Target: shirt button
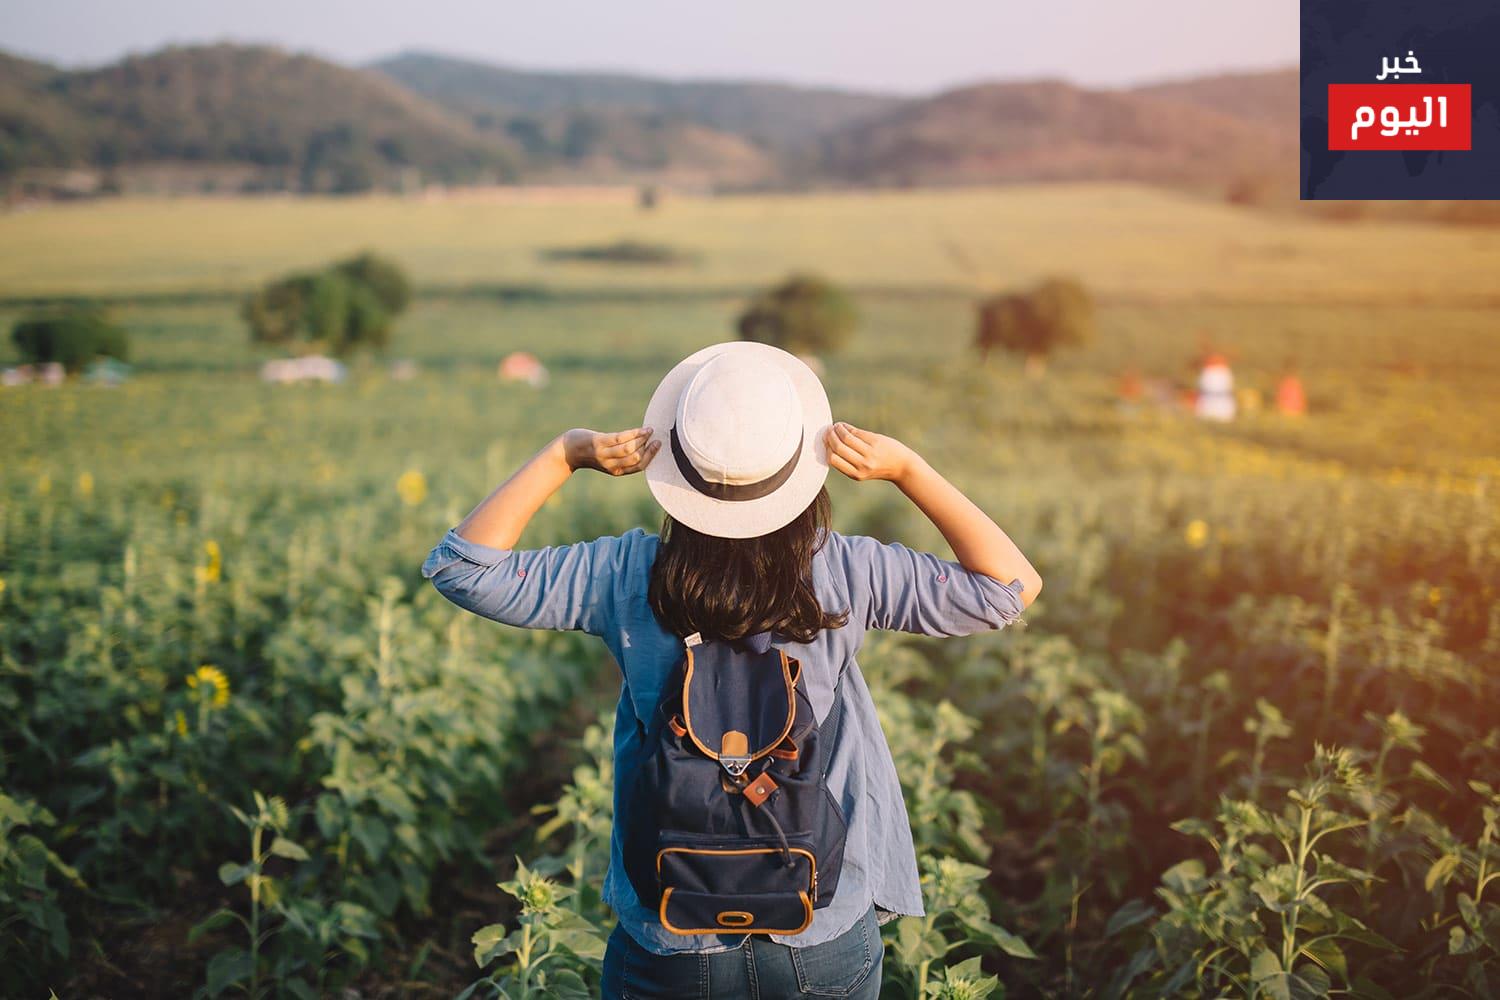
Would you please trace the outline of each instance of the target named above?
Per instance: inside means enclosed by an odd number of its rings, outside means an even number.
[[[936,579],[938,583],[946,582],[947,578],[947,574],[939,574]]]
[[[524,577],[526,574],[526,570],[523,568],[517,570],[517,575],[520,577]]]

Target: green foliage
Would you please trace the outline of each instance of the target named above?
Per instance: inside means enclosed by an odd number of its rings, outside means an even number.
[[[205,989],[212,998],[234,989],[252,998],[283,993],[299,998],[319,995],[309,980],[322,984],[327,957],[334,953],[367,955],[365,942],[378,937],[374,915],[356,904],[342,901],[330,908],[295,893],[307,880],[297,878],[297,868],[278,878],[267,873],[273,863],[286,867],[311,860],[309,853],[289,836],[294,817],[283,799],[254,792],[255,815],[231,805],[228,810],[249,833],[249,855],[243,863],[226,862],[219,867],[218,876],[225,887],[245,886],[249,897],[248,916],[227,908],[215,911],[189,931],[189,944],[209,932],[236,924],[245,934],[247,947],[229,946],[215,953],[207,963]]]
[[[907,643],[893,636],[872,637],[862,655],[902,787],[919,859],[925,916],[904,916],[886,926],[886,994],[900,988],[909,998],[989,996],[998,981],[978,974],[977,957],[963,962],[949,957],[958,951],[997,953],[1026,961],[1037,956],[1019,936],[992,922],[990,906],[981,890],[989,870],[961,859],[983,859],[989,853],[980,806],[973,793],[954,787],[960,770],[974,768],[976,761],[963,749],[977,732],[976,721],[945,700],[931,706],[902,695],[899,685],[923,677],[927,664]]]
[[[491,996],[514,1000],[553,998],[585,1000],[598,994],[597,985],[608,934],[573,907],[561,905],[572,897],[575,891],[531,870],[517,858],[517,875],[499,887],[519,902],[521,911],[515,931],[498,924],[482,928],[473,934],[474,960],[481,969],[496,963],[498,968],[460,994],[460,1000],[473,996]]]
[[[252,342],[293,347],[303,352],[328,353],[342,358],[364,347],[380,349],[388,343],[394,317],[406,309],[411,297],[410,284],[397,265],[389,260],[367,252],[318,272],[291,275],[270,283],[245,301],[241,315],[250,328]]]
[[[365,252],[333,265],[332,270],[367,288],[382,308],[392,316],[403,314],[410,304],[412,295],[411,282],[400,266],[390,259],[371,252]]]
[[[57,313],[33,314],[18,321],[12,329],[11,338],[22,359],[31,364],[60,363],[68,373],[78,373],[98,357],[109,357],[123,361],[129,358],[129,343],[126,331],[96,310],[76,309]]]
[[[1350,751],[1319,748],[1307,780],[1287,793],[1288,805],[1276,812],[1246,800],[1222,800],[1215,826],[1186,820],[1173,828],[1205,838],[1218,856],[1219,872],[1208,876],[1199,860],[1184,861],[1165,873],[1159,895],[1169,910],[1152,931],[1168,974],[1164,993],[1190,983],[1253,997],[1327,996],[1331,989],[1357,989],[1358,967],[1351,971],[1345,949],[1356,945],[1374,951],[1398,950],[1339,903],[1340,888],[1369,886],[1375,875],[1337,860],[1341,835],[1364,826],[1366,821],[1346,810],[1368,791],[1368,780]]]
[[[983,357],[996,348],[1023,355],[1030,360],[1047,358],[1062,348],[1084,346],[1094,338],[1096,326],[1094,305],[1091,296],[1080,282],[1067,278],[1050,278],[1030,289],[995,296],[980,303],[975,343]]]
[[[1025,960],[1037,958],[1033,951],[1020,937],[991,922],[989,907],[980,891],[983,879],[990,874],[989,870],[951,858],[923,854],[921,859],[924,917],[904,916],[895,922],[895,934],[888,939],[887,952],[890,959],[887,982],[901,978],[903,973],[909,977],[909,997],[987,995],[988,991],[968,994],[961,990],[982,989],[986,980],[975,977],[977,957],[963,962],[950,962],[948,955],[963,948]]]
[[[856,326],[857,316],[853,304],[846,295],[828,280],[812,275],[793,275],[782,283],[756,297],[738,318],[737,331],[740,339],[769,344],[791,352],[818,355],[838,351],[847,343]]]
[[[1024,629],[939,641],[871,634],[858,656],[890,742],[925,872],[947,859],[969,887],[901,959],[898,921],[885,925],[888,997],[908,997],[927,953],[926,988],[998,978],[991,996],[1206,997],[1220,992],[1192,980],[1201,962],[1275,986],[1323,957],[1331,987],[1373,982],[1393,996],[1495,995],[1496,834],[1500,636],[1493,373],[1459,364],[1484,339],[1483,310],[1392,307],[1374,330],[1363,307],[1107,306],[1112,335],[1042,386],[965,361],[967,301],[870,296],[857,356],[831,359],[829,389],[848,419],[898,433],[1002,520],[1049,580]],[[559,902],[602,930],[610,784],[608,724],[575,738],[618,693],[618,675],[592,639],[493,627],[444,603],[416,570],[439,534],[529,453],[538,426],[625,426],[661,374],[657,365],[560,365],[571,391],[513,399],[495,393],[490,364],[498,338],[566,339],[579,359],[683,356],[725,315],[723,299],[688,295],[665,302],[422,300],[396,338],[425,368],[409,382],[358,372],[349,393],[290,393],[273,407],[242,370],[251,357],[232,310],[214,303],[132,304],[127,315],[145,371],[125,390],[0,391],[0,786],[57,819],[10,829],[7,845],[32,834],[88,885],[85,891],[53,867],[35,904],[61,912],[72,945],[63,959],[32,921],[0,925],[0,994],[129,994],[112,972],[198,983],[244,971],[250,935],[231,917],[139,966],[142,913],[159,941],[222,906],[249,920],[250,890],[215,877],[222,862],[245,865],[254,790],[289,802],[286,834],[309,858],[265,860],[279,907],[262,905],[261,985],[302,980],[317,993],[455,994],[476,977],[462,943],[483,923],[519,929],[493,859],[520,853],[531,872],[575,891]],[[1227,843],[1221,796],[1287,824],[1315,742],[1348,749],[1365,780],[1333,783],[1318,809],[1361,822],[1316,842],[1303,872],[1335,874],[1317,855],[1373,877],[1314,889],[1298,904],[1293,971],[1272,975],[1258,947],[1207,957],[1223,944],[1155,891],[1190,875],[1253,909],[1266,950],[1281,963],[1282,917],[1253,887],[1290,858],[1272,834],[1245,834],[1228,873],[1211,841],[1171,830],[1190,817]],[[1316,328],[1304,377],[1330,410],[1293,426],[1264,414],[1224,428],[1117,411],[1102,390],[1128,347],[1161,372],[1174,370],[1198,322],[1231,332],[1250,358],[1236,376],[1273,378],[1286,347]],[[577,481],[528,528],[537,545],[593,537],[660,520],[643,483]],[[832,481],[837,527],[941,550],[942,538],[897,496]],[[1400,949],[1340,938],[1348,979],[1311,930],[1323,904]],[[1037,957],[1021,958],[972,930],[970,896]],[[1433,371],[1400,375],[1384,368],[1409,350]],[[591,986],[589,964],[559,951],[542,969],[572,968]],[[484,967],[497,981],[515,970],[509,954]]]
[[[11,797],[0,790],[0,914],[0,968],[16,970],[33,965],[37,957],[45,955],[44,961],[68,960],[73,944],[61,898],[64,884],[80,890],[87,888],[77,872],[54,853],[43,837],[57,822],[50,812],[27,799]],[[8,983],[10,976],[0,976],[0,984]]]

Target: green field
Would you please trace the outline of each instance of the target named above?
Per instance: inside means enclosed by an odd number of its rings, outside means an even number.
[[[1179,194],[1126,186],[1049,185],[984,192],[930,192],[670,199],[657,212],[641,213],[628,198],[564,201],[402,200],[398,199],[133,201],[47,208],[0,217],[0,298],[78,293],[132,297],[144,294],[238,290],[285,270],[373,245],[397,257],[426,286],[544,285],[563,288],[744,289],[805,267],[862,288],[941,288],[1008,285],[1057,271],[1076,274],[1105,296],[1138,300],[1495,304],[1500,230],[1372,223],[1341,225],[1264,215]],[[693,265],[657,269],[546,262],[538,254],[547,248],[613,240],[622,237],[665,243],[700,256]]]
[[[671,200],[649,215],[624,202],[209,201],[100,203],[0,216],[0,318],[7,326],[33,298],[100,297],[132,333],[136,376],[122,387],[0,388],[0,995],[178,996],[235,985],[273,995],[453,996],[483,974],[553,996],[573,974],[595,983],[609,805],[591,722],[612,707],[619,679],[600,645],[577,635],[527,634],[471,618],[441,601],[416,572],[430,545],[522,459],[566,426],[634,426],[659,375],[693,348],[728,337],[746,291],[795,269],[819,270],[854,289],[862,325],[825,374],[836,416],[904,438],[966,489],[1019,540],[1048,582],[1022,630],[958,641],[881,640],[862,657],[900,767],[928,880],[929,918],[887,928],[886,996],[905,997],[968,974],[999,976],[1012,996],[1491,996],[1500,984],[1500,833],[1500,682],[1500,355],[1495,352],[1500,231],[1292,221],[1134,187],[1045,187],[979,192]],[[420,363],[414,380],[393,381],[382,358],[360,360],[343,386],[268,387],[236,312],[238,295],[263,278],[368,246],[405,263],[421,289],[387,353]],[[1007,358],[980,365],[971,351],[974,294],[1055,273],[1079,276],[1100,298],[1098,339],[1031,381]],[[1286,358],[1299,360],[1313,411],[1301,421],[1259,412],[1224,428],[1115,400],[1122,369],[1183,380],[1202,337],[1234,353],[1239,383],[1269,393]],[[581,476],[541,512],[524,544],[540,545],[659,523],[643,483]],[[891,489],[832,481],[836,527],[942,551],[942,540]],[[549,262],[541,250],[627,238],[668,244],[696,255],[689,265],[658,267]],[[471,934],[520,921],[554,954],[538,967],[512,953],[474,965]],[[516,856],[582,891],[552,906],[534,886],[526,914],[495,883],[513,876]],[[498,383],[494,366],[513,349],[533,350],[553,374],[545,390]]]

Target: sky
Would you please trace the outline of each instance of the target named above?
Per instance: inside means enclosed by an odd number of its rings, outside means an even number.
[[[1291,66],[1297,60],[1298,0],[1029,0],[655,0],[533,0],[524,4],[506,0],[123,0],[0,0],[0,49],[73,67],[95,65],[167,45],[227,41],[274,44],[355,65],[408,48],[434,51],[529,69],[608,69],[679,78],[765,79],[905,93],[925,93],[976,80],[1058,77],[1089,85],[1120,85],[1225,70]]]

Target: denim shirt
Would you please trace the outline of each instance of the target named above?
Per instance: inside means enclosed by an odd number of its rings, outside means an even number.
[[[832,706],[839,671],[844,670],[842,731],[829,763],[827,784],[849,822],[841,877],[833,900],[797,936],[771,938],[796,948],[827,942],[852,927],[874,902],[884,917],[924,914],[912,834],[897,773],[869,690],[854,658],[868,629],[898,630],[932,636],[958,636],[1001,628],[1017,620],[1023,609],[1020,580],[1005,584],[948,560],[895,543],[829,532],[813,560],[812,581],[823,609],[850,612],[844,628],[822,630],[811,643],[776,642],[801,664],[815,716],[822,721]],[[637,527],[621,535],[532,550],[501,550],[477,544],[450,530],[429,555],[421,571],[447,599],[476,614],[514,626],[588,632],[602,639],[624,674],[614,733],[616,816],[623,780],[641,765],[647,751],[639,735],[655,709],[668,675],[684,653],[682,640],[662,628],[647,602],[648,581],[659,539]],[[646,950],[659,954],[724,951],[742,945],[745,935],[679,935],[664,929],[657,914],[640,902],[624,871],[621,832],[615,828],[603,895],[628,933]]]

